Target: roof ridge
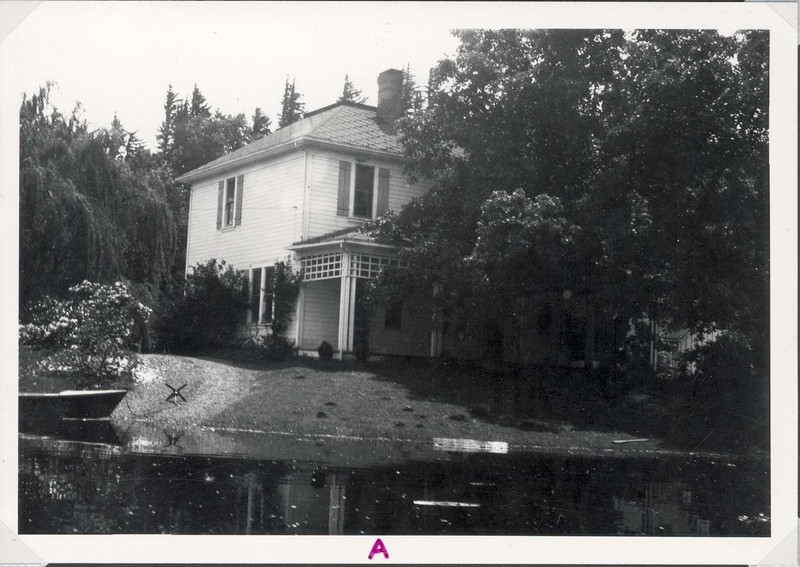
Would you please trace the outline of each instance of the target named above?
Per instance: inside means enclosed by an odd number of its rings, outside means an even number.
[[[318,124],[310,128],[308,132],[303,136],[312,136],[315,132],[323,127],[335,116],[342,113],[341,109],[346,107],[344,106],[336,106],[328,110],[329,114],[325,117],[323,112],[318,115],[322,117]]]

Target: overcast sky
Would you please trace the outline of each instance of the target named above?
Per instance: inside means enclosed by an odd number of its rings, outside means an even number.
[[[163,103],[169,84],[181,95],[189,96],[196,82],[213,109],[232,114],[244,113],[250,118],[256,105],[262,108],[276,125],[285,78],[296,78],[297,91],[302,93],[308,111],[330,104],[340,95],[346,73],[373,105],[377,102],[377,73],[409,64],[420,83],[425,85],[429,68],[446,55],[455,53],[457,42],[441,18],[420,17],[421,5],[381,4],[302,4],[231,2],[167,3],[56,2],[40,4],[14,31],[3,46],[15,52],[13,75],[20,100],[23,92],[32,93],[49,80],[58,83],[53,96],[58,107],[66,112],[79,100],[92,126],[108,126],[116,112],[126,129],[137,131],[150,148],[154,147],[156,131],[163,119]]]

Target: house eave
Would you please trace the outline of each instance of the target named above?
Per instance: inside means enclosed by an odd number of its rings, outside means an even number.
[[[176,181],[183,183],[193,183],[205,178],[218,176],[223,173],[260,161],[273,158],[290,151],[306,149],[312,147],[333,151],[354,154],[371,158],[387,160],[403,163],[410,163],[412,160],[398,153],[385,150],[381,150],[340,143],[308,137],[303,137],[292,141],[238,158],[201,171],[191,171],[176,178]]]
[[[333,247],[356,246],[398,251],[401,247],[393,245],[364,241],[359,241],[342,238],[334,240],[321,242],[316,242],[307,244],[300,242],[286,247],[287,250],[300,252],[317,249],[327,249]]]
[[[292,141],[238,158],[201,171],[191,171],[176,178],[176,181],[183,183],[191,183],[209,177],[213,177],[230,170],[262,160],[271,158],[293,150],[304,150],[309,142],[304,138],[299,139]]]

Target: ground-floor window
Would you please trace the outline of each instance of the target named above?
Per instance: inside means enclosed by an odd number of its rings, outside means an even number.
[[[270,323],[273,317],[274,295],[274,266],[264,267],[251,269],[250,305],[249,306],[248,321],[252,324],[261,324]]]

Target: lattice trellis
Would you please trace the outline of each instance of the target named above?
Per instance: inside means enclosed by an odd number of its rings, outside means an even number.
[[[301,258],[302,277],[304,281],[311,281],[337,278],[345,275],[342,268],[343,258],[342,252],[332,252],[306,256]],[[389,266],[402,266],[398,258],[376,254],[354,252],[350,254],[350,260],[349,275],[360,278],[370,278],[377,277],[382,270]]]
[[[301,258],[302,277],[304,281],[308,281],[337,278],[342,275],[342,252],[335,252],[333,253],[326,253],[307,256]]]
[[[400,262],[398,258],[364,253],[352,253],[350,260],[350,275],[355,277],[366,278],[377,277],[382,270],[389,266],[400,267]]]

